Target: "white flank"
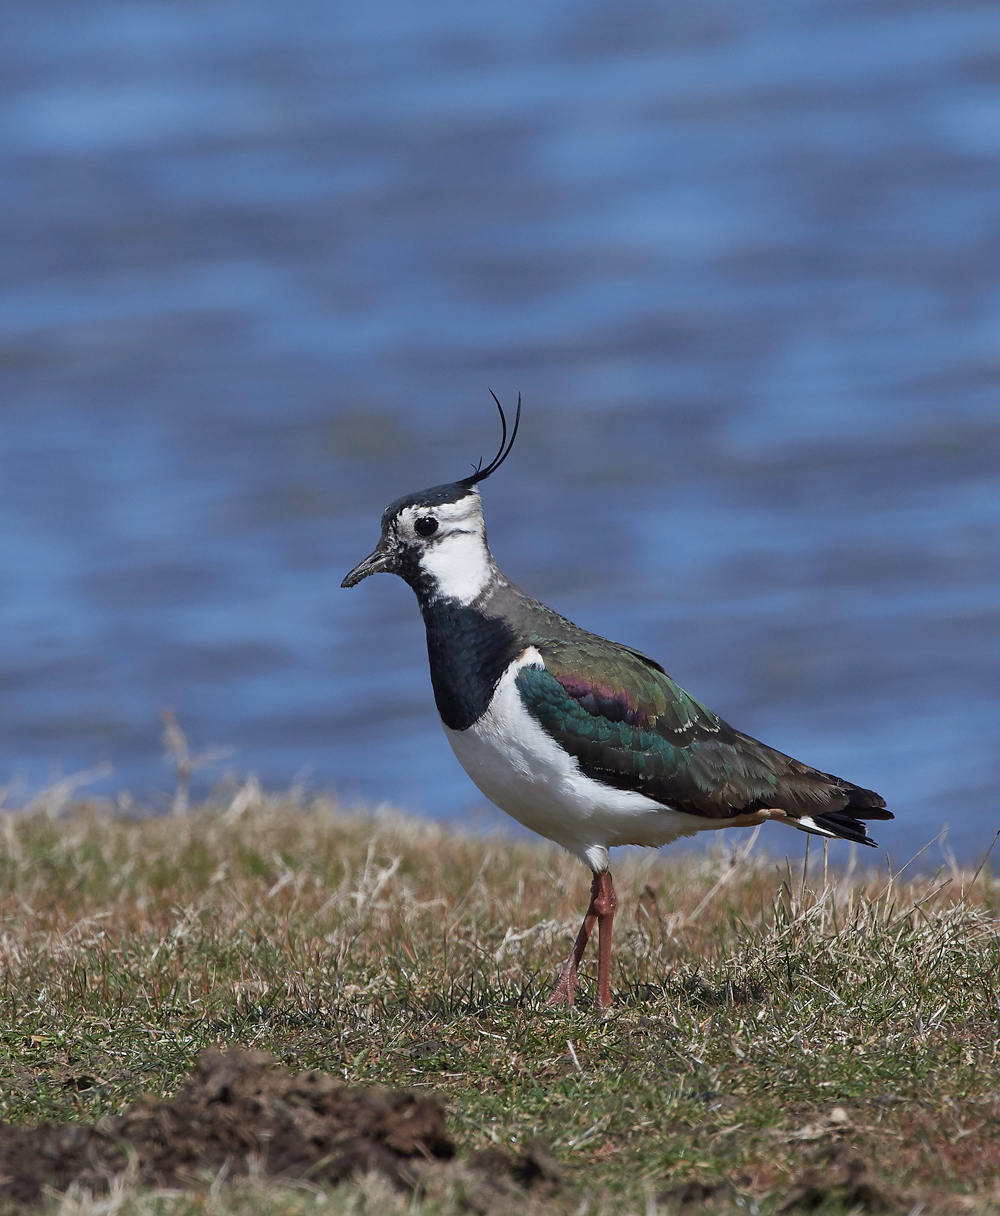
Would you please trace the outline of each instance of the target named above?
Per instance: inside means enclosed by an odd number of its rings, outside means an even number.
[[[516,675],[525,666],[545,667],[538,650],[529,646],[502,676],[488,711],[464,732],[443,728],[454,751],[469,776],[488,799],[526,827],[558,843],[598,872],[609,867],[608,847],[629,844],[657,847],[703,830],[729,826],[731,822],[707,819],[667,808],[642,794],[614,789],[584,775],[578,763],[551,738],[525,708],[515,684]]]

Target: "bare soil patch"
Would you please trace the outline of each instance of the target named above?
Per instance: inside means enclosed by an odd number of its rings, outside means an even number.
[[[328,1074],[315,1072],[291,1073],[262,1051],[206,1051],[193,1073],[173,1099],[143,1096],[120,1117],[107,1117],[94,1124],[0,1125],[0,1198],[8,1207],[36,1203],[48,1188],[63,1192],[73,1183],[99,1194],[115,1175],[130,1171],[138,1184],[160,1188],[187,1188],[225,1172],[227,1176],[245,1175],[255,1162],[267,1174],[330,1184],[375,1170],[402,1187],[414,1187],[434,1164],[452,1161],[456,1149],[446,1129],[444,1108],[437,1097],[398,1090],[361,1089],[347,1086]],[[542,1153],[516,1158],[498,1151],[463,1165],[463,1177],[497,1193],[542,1179],[555,1181]]]

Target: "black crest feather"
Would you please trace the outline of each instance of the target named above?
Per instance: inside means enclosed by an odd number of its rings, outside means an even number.
[[[470,487],[490,476],[500,466],[510,453],[517,435],[521,413],[521,397],[519,393],[514,422],[509,442],[507,440],[507,423],[503,409],[495,393],[490,390],[491,395],[497,406],[500,416],[502,427],[502,435],[500,447],[494,459],[483,469],[481,462],[474,472],[465,478],[459,479],[458,484]]]

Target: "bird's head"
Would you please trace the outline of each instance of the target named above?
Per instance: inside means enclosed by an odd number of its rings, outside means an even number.
[[[505,415],[494,395],[502,422],[502,439],[499,451],[491,463],[465,478],[402,497],[389,505],[382,515],[382,536],[374,551],[345,577],[341,587],[353,587],[369,575],[382,572],[400,574],[414,589],[422,601],[453,599],[466,604],[474,600],[488,583],[494,568],[487,544],[478,483],[495,471],[511,451],[518,428],[521,408],[520,397],[509,443]]]

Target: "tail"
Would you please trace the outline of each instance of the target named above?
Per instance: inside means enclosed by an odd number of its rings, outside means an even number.
[[[875,792],[858,787],[834,777],[829,777],[849,799],[843,808],[809,816],[796,817],[794,825],[800,830],[828,838],[838,838],[873,847],[878,847],[877,842],[868,836],[865,820],[890,820],[894,818],[894,814],[886,809],[884,799]]]

